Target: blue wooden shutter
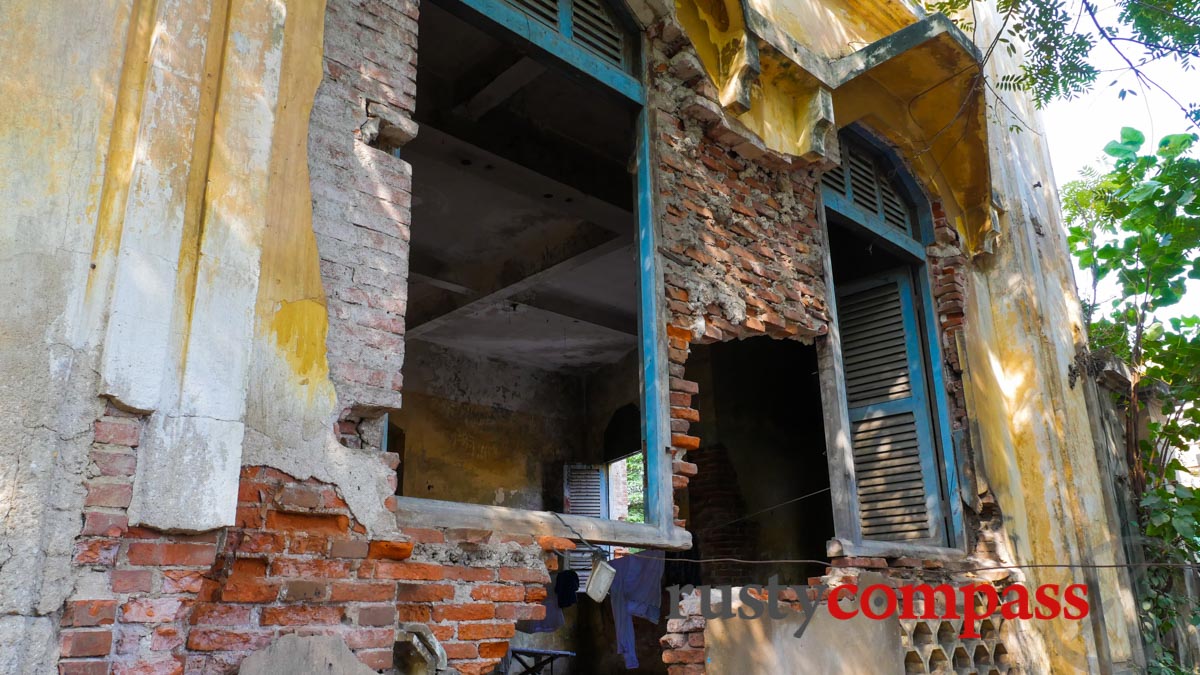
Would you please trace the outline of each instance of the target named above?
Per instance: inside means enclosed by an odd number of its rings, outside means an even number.
[[[944,544],[939,474],[925,379],[924,348],[918,324],[911,277],[905,269],[847,285],[838,292],[838,313],[860,520],[864,540],[904,541]]]

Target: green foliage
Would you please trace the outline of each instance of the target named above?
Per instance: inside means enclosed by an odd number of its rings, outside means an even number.
[[[1157,88],[1170,96],[1194,125],[1200,123],[1200,108],[1196,100],[1187,100],[1195,91],[1170,92],[1149,77],[1144,69],[1145,64],[1163,59],[1173,60],[1184,70],[1193,69],[1193,59],[1200,58],[1200,3],[1195,0],[1115,0],[1116,12],[1101,12],[1097,3],[1083,0],[1078,4],[1061,0],[998,0],[998,8],[1004,18],[1003,26],[986,52],[985,59],[998,47],[1013,55],[1022,50],[1025,56],[1020,74],[1008,74],[989,84],[999,90],[1028,90],[1039,106],[1057,98],[1070,98],[1089,91],[1102,74],[1092,62],[1094,49],[1101,44],[1113,51],[1127,67],[1118,70],[1111,84],[1119,85],[1118,96],[1137,95],[1139,88]],[[954,17],[963,31],[974,32],[975,26],[971,0],[931,0],[927,7]]]
[[[1200,563],[1200,533],[1197,529],[1200,494],[1180,482],[1179,477],[1187,471],[1176,457],[1200,441],[1200,318],[1191,315],[1163,320],[1160,311],[1178,304],[1186,292],[1186,280],[1200,278],[1200,161],[1188,155],[1198,137],[1182,133],[1164,137],[1152,153],[1142,154],[1146,137],[1136,129],[1124,128],[1120,139],[1107,144],[1104,151],[1115,160],[1108,174],[1089,172],[1063,189],[1063,210],[1069,225],[1068,243],[1079,262],[1093,277],[1091,298],[1086,302],[1092,351],[1106,351],[1128,363],[1133,374],[1126,421],[1128,429],[1140,429],[1139,382],[1151,383],[1159,393],[1160,409],[1152,410],[1141,434],[1131,433],[1127,439],[1131,468],[1143,476],[1139,518],[1147,561],[1177,565]],[[1141,595],[1141,617],[1147,634],[1158,638],[1150,643],[1152,672],[1169,673],[1184,672],[1173,652],[1172,633],[1183,622],[1200,623],[1200,616],[1186,615],[1178,567],[1148,567]],[[1116,298],[1098,301],[1095,289],[1107,281],[1117,284]]]
[[[645,454],[637,454],[626,458],[626,480],[628,499],[628,522],[646,523],[645,502],[646,485],[645,480]]]

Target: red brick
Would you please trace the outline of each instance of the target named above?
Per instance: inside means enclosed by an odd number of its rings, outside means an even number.
[[[495,569],[479,567],[449,566],[443,568],[444,575],[446,579],[460,580],[465,581],[495,581],[497,573]]]
[[[395,643],[396,634],[394,629],[369,628],[362,628],[357,630],[349,631],[343,635],[348,647],[352,649],[377,648],[391,647]]]
[[[87,511],[84,515],[84,524],[81,536],[95,536],[118,537],[128,529],[128,519],[124,513],[110,513],[95,511]]]
[[[60,635],[60,648],[62,657],[107,656],[111,650],[112,642],[112,634],[110,630],[92,629],[94,630],[77,630],[63,631]]]
[[[96,564],[110,566],[114,564],[117,558],[120,542],[114,539],[91,539],[75,542],[73,559],[76,565],[85,565]]]
[[[325,600],[329,593],[329,584],[319,581],[295,580],[285,582],[281,599],[285,602],[320,602]]]
[[[356,540],[340,540],[338,541],[333,541],[330,550],[330,556],[338,558],[350,558],[359,559],[367,557],[369,549],[368,542]]]
[[[119,508],[125,508],[129,506],[132,493],[132,485],[127,482],[113,483],[93,481],[88,481],[87,490],[87,495],[84,502],[85,506],[99,506]]]
[[[190,570],[164,570],[162,574],[163,581],[162,588],[162,593],[183,593],[196,594],[200,592],[204,579],[204,574],[198,571]]]
[[[111,574],[111,582],[113,593],[149,592],[152,588],[153,572],[149,570],[114,570]]]
[[[422,623],[431,621],[431,610],[428,605],[412,604],[400,604],[396,605],[398,622],[420,622]]]
[[[199,651],[251,651],[263,648],[271,643],[275,632],[268,630],[250,630],[242,631],[222,629],[195,628],[190,631],[187,642],[188,649]]]
[[[432,620],[436,622],[453,621],[489,620],[495,616],[495,605],[486,603],[435,605],[432,609]]]
[[[312,535],[305,533],[296,533],[289,537],[288,551],[293,554],[316,554],[324,556],[329,548],[329,540],[326,536]]]
[[[350,563],[343,561],[315,559],[277,558],[271,564],[271,576],[292,577],[311,577],[331,579],[336,578],[347,578],[350,574]]]
[[[80,600],[67,602],[61,623],[62,627],[89,627],[112,624],[115,620],[115,614],[117,602],[113,600]]]
[[[248,559],[240,559],[234,562],[233,573],[224,583],[221,589],[221,599],[230,602],[269,602],[275,600],[278,595],[280,587],[280,583],[267,583],[264,578],[266,571],[266,562],[262,560]]]
[[[664,651],[662,657],[663,662],[667,664],[686,663],[705,663],[705,649],[690,648],[673,649]]]
[[[263,607],[260,624],[265,625],[274,625],[297,626],[320,624],[333,625],[340,623],[344,614],[344,608],[337,606],[290,606],[286,607]]]
[[[184,671],[182,657],[168,657],[138,660],[130,663],[121,662],[113,665],[112,675],[182,675]]]
[[[93,449],[89,455],[102,476],[132,476],[136,468],[136,457],[130,452],[114,452],[102,451]]]
[[[525,593],[524,598],[525,602],[539,602],[545,599],[547,595],[547,590],[545,586],[537,585],[527,585],[525,588]]]
[[[537,569],[517,567],[501,567],[499,576],[501,580],[508,581],[514,581],[534,583],[550,583],[549,575],[543,569]]]
[[[239,483],[238,494],[238,501],[249,503],[261,503],[269,499],[275,490],[275,486],[271,484],[259,481],[244,480]]]
[[[498,619],[515,620],[541,620],[545,618],[546,610],[545,606],[538,604],[503,604],[496,607],[495,616]]]
[[[444,584],[433,584],[399,583],[397,587],[397,599],[402,602],[432,602],[445,600],[454,597],[454,587]]]
[[[478,657],[478,648],[475,643],[467,642],[449,642],[442,645],[446,653],[448,659],[473,659]]]
[[[128,558],[131,565],[168,565],[191,566],[211,566],[216,559],[216,546],[211,544],[177,543],[154,543],[136,542],[129,545]]]
[[[494,671],[498,659],[488,659],[477,661],[460,661],[452,664],[458,671],[462,675],[487,675]]]
[[[348,503],[338,495],[336,490],[331,488],[327,488],[321,491],[322,501],[322,506],[327,509],[338,508],[348,508]]]
[[[275,500],[282,505],[303,508],[316,508],[322,506],[323,502],[321,494],[318,490],[306,487],[292,485],[284,488]]]
[[[284,531],[299,531],[314,534],[320,533],[330,536],[346,536],[350,524],[348,517],[344,515],[287,513],[278,511],[269,511],[266,518],[266,529]]]
[[[126,603],[122,607],[122,623],[160,623],[174,621],[184,607],[183,601],[177,598],[139,598]]]
[[[706,675],[706,667],[702,664],[673,664],[668,667],[668,675]]]
[[[235,526],[240,528],[253,529],[257,529],[261,528],[263,523],[262,510],[262,506],[243,507],[239,506],[236,510],[235,517]]]
[[[362,564],[359,569],[359,576],[365,578],[388,579],[419,580],[431,581],[444,579],[444,569],[439,565],[421,563],[397,562],[382,560],[371,560]]]
[[[363,601],[370,602],[389,601],[395,599],[396,587],[395,583],[338,582],[333,584],[330,599],[334,601]]]
[[[109,671],[109,665],[107,660],[91,660],[69,661],[59,661],[58,670],[59,675],[108,675]]]
[[[390,669],[393,665],[393,653],[392,649],[382,649],[380,650],[371,650],[359,651],[356,655],[359,660],[369,668],[376,671]]]
[[[286,541],[283,535],[265,532],[250,531],[241,533],[240,539],[236,545],[236,551],[242,553],[279,553],[284,551]]]
[[[495,602],[521,602],[525,597],[525,588],[521,586],[487,585],[481,585],[472,589],[471,594],[471,598],[478,600],[489,600]]]
[[[191,614],[190,621],[193,625],[211,624],[216,625],[245,625],[250,623],[252,608],[247,606],[215,603],[198,603]]]
[[[372,605],[368,606],[364,605],[359,607],[358,612],[358,624],[361,626],[391,626],[395,624],[397,620],[397,612],[395,607],[391,605]]]
[[[542,536],[537,539],[538,544],[542,550],[551,551],[564,551],[576,549],[576,543],[563,537],[549,536]]]
[[[175,625],[163,625],[155,628],[152,638],[151,645],[151,650],[158,652],[170,652],[183,645],[184,639],[179,630]]]
[[[478,645],[478,652],[480,657],[487,658],[502,658],[508,653],[508,641],[500,641],[498,642],[483,642]]]
[[[411,556],[414,546],[412,542],[402,541],[371,541],[369,545],[368,557],[376,559],[405,560]]]
[[[105,420],[97,420],[94,424],[94,441],[100,443],[128,446],[138,446],[140,433],[140,424],[133,422],[124,422]]]
[[[442,532],[438,530],[425,528],[406,528],[401,529],[403,534],[416,543],[444,543],[445,538]]]
[[[491,638],[510,638],[514,636],[515,632],[514,626],[510,623],[459,623],[457,633],[458,638],[464,640],[475,640]]]

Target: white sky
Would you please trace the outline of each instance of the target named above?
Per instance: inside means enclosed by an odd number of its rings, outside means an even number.
[[[1091,92],[1072,101],[1056,101],[1048,105],[1042,112],[1056,182],[1060,186],[1076,178],[1083,166],[1105,162],[1102,147],[1110,140],[1118,140],[1121,127],[1130,126],[1143,132],[1147,138],[1145,148],[1153,148],[1163,135],[1190,131],[1179,107],[1160,91],[1139,85],[1133,76],[1115,72],[1102,72]],[[1181,100],[1194,99],[1200,90],[1200,70],[1183,71],[1174,61],[1164,59],[1145,67],[1147,74]],[[1164,312],[1163,316],[1177,316],[1181,314],[1200,314],[1200,283],[1190,283],[1184,301]],[[1117,69],[1125,64],[1106,43],[1099,43],[1093,51],[1092,62],[1100,69]],[[1121,88],[1137,91],[1123,100],[1117,96]],[[1091,285],[1080,278],[1081,291]],[[1106,296],[1102,286],[1100,293],[1102,301]],[[1109,84],[1119,78],[1118,84]]]

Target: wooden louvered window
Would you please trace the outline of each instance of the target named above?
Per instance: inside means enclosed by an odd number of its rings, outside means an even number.
[[[842,165],[824,173],[822,180],[823,186],[851,204],[865,216],[912,237],[916,237],[912,208],[897,189],[894,171],[859,144],[842,140]]]
[[[566,513],[599,518],[607,518],[609,513],[608,503],[607,466],[601,465],[569,464],[564,469],[564,504]],[[567,553],[567,567],[579,573],[581,587],[586,585],[592,566],[592,552],[585,550],[572,550]]]
[[[630,45],[626,30],[614,10],[608,5],[607,0],[504,0],[508,4],[539,22],[557,31],[573,43],[617,68],[628,69]]]
[[[845,383],[858,502],[858,517],[863,538],[871,540],[941,543],[943,536],[940,478],[929,403],[925,382],[924,347],[918,323],[918,310],[910,272],[904,269],[851,283],[838,290],[838,308]]]
[[[831,404],[838,407],[833,419],[838,429],[830,445],[837,459],[830,476],[846,489],[838,507],[838,536],[866,555],[910,546],[959,547],[963,542],[961,500],[956,499],[958,479],[944,396],[940,346],[930,336],[938,330],[931,299],[925,249],[932,239],[930,209],[921,189],[889,147],[853,127],[840,133],[841,164],[821,175],[821,188],[831,233],[831,261],[837,306],[838,340],[831,353],[831,368],[840,367],[845,399]]]

